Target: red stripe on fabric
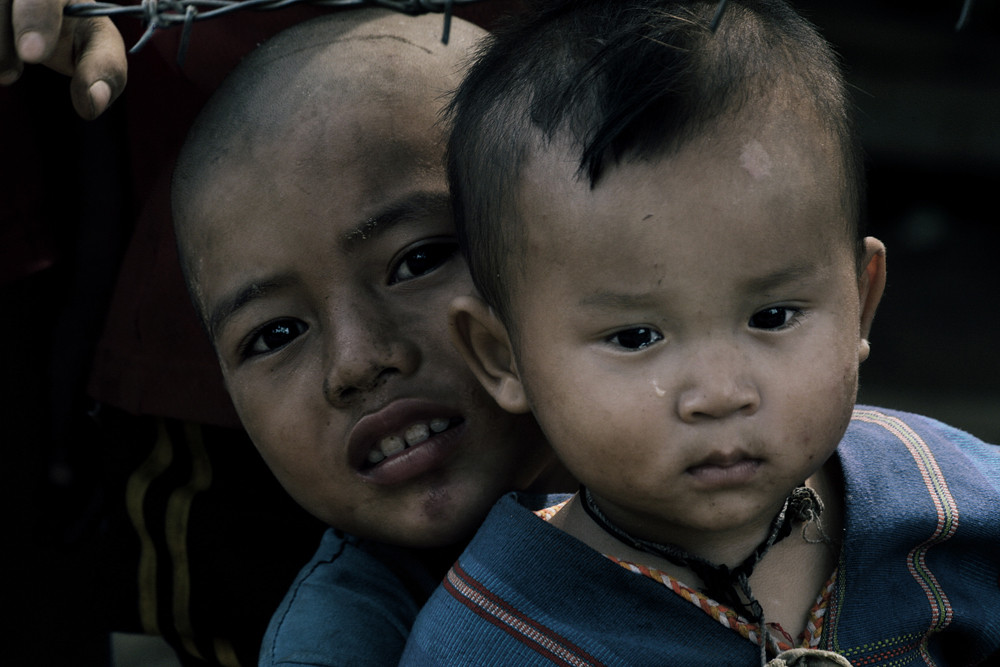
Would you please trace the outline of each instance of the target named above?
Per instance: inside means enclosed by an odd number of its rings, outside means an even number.
[[[602,663],[562,635],[530,618],[503,600],[466,572],[456,563],[449,572],[443,583],[446,591],[474,613],[504,631],[527,647],[566,667],[600,667]]]
[[[959,522],[959,510],[937,461],[926,442],[907,424],[901,420],[875,411],[856,411],[853,418],[878,425],[896,437],[909,451],[922,477],[929,497],[937,514],[937,525],[931,536],[908,553],[907,567],[912,577],[924,592],[932,611],[932,621],[928,633],[940,631],[952,623],[953,608],[947,595],[926,562],[927,553],[932,547],[949,539],[956,533]]]

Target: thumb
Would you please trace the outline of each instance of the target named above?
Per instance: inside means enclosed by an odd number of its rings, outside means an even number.
[[[108,17],[82,19],[76,27],[73,43],[74,47],[73,57],[75,61],[70,86],[70,93],[74,108],[81,117],[88,120],[96,118],[114,102],[124,89],[127,77],[127,61],[124,44],[121,35]]]

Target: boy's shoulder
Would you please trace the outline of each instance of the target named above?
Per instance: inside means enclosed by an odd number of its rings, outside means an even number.
[[[313,558],[301,569],[271,620],[261,646],[259,661],[260,667],[276,667],[280,665],[377,665],[396,664],[417,613],[444,570],[432,566],[414,550],[377,544],[328,528]],[[377,629],[379,641],[372,641],[372,629]]]

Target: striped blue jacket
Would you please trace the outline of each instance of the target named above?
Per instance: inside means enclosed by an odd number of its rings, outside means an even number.
[[[855,666],[962,665],[991,664],[1000,653],[1000,448],[925,417],[859,406],[837,452],[845,477],[845,529],[835,589],[827,606],[820,648],[841,653]],[[631,573],[530,513],[510,496],[501,500],[419,615],[400,664],[409,665],[630,665],[759,665],[759,647],[651,579]]]

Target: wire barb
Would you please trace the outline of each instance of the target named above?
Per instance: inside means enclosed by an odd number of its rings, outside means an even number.
[[[975,0],[964,0],[960,15],[955,27],[956,32],[962,30],[967,23],[974,1]]]
[[[720,23],[727,4],[727,0],[720,0],[716,8],[716,10],[710,25],[711,32],[716,32]]]
[[[447,45],[450,37],[450,33],[451,23],[453,4],[452,0],[445,0],[444,9],[444,25],[442,39],[443,44]]]

